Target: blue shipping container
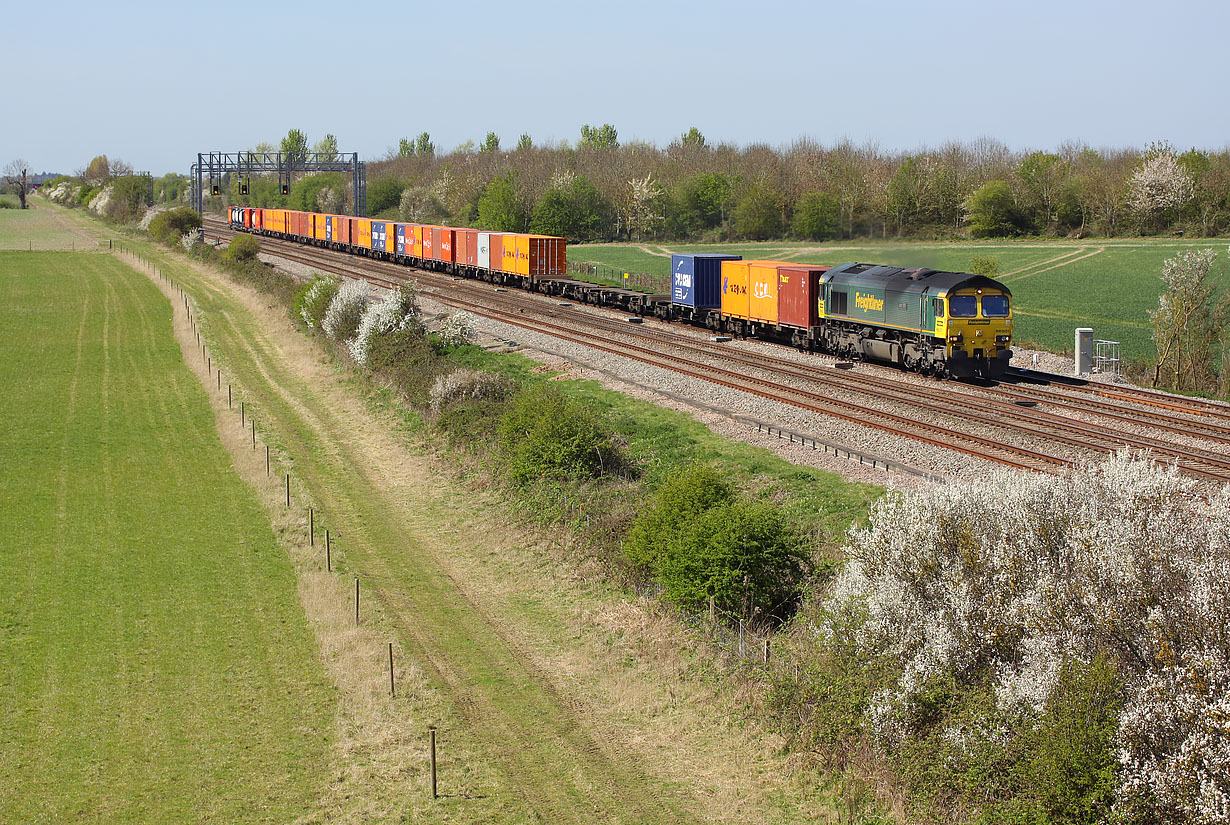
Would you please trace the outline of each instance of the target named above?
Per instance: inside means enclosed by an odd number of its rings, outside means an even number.
[[[327,242],[331,242],[333,234],[332,231],[334,218],[331,216],[326,216],[325,221],[325,233]]]
[[[396,231],[395,248],[397,256],[403,256],[406,254],[405,245],[405,234],[406,226],[403,224],[396,224]]]
[[[721,261],[740,261],[742,256],[710,253],[700,254],[672,254],[671,303],[701,309],[719,308],[721,304]]]
[[[383,251],[386,247],[386,223],[382,221],[372,221],[371,249]]]

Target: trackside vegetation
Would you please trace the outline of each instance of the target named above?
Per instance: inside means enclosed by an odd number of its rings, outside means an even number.
[[[366,365],[419,411],[458,449],[495,459],[512,495],[540,504],[561,496],[577,500],[589,523],[603,525],[608,545],[599,552],[610,573],[659,588],[667,600],[685,610],[708,611],[712,596],[714,611],[726,621],[768,626],[790,618],[801,596],[813,546],[806,533],[818,525],[815,512],[795,524],[777,508],[743,495],[714,468],[672,462],[671,468],[644,480],[635,446],[612,415],[536,374],[501,376],[458,365],[456,361],[479,352],[455,337],[456,321],[451,316],[428,325],[419,322],[417,303],[405,296],[410,285],[377,301],[369,298],[365,287],[351,280],[337,289],[330,278],[320,276],[302,287],[292,303],[292,316],[340,343],[355,362]],[[373,326],[385,330],[359,349],[357,328]],[[634,502],[656,488],[655,505],[638,517]],[[314,296],[336,289],[327,308]],[[835,505],[839,512],[858,498]]]
[[[846,793],[851,821],[891,821],[890,809],[906,821],[1226,824],[1230,819],[1230,738],[1224,730],[1230,661],[1226,616],[1230,615],[1230,490],[1202,500],[1180,476],[1125,453],[1061,479],[993,474],[980,484],[885,495],[715,440],[681,415],[633,402],[584,381],[561,381],[520,359],[464,344],[465,319],[420,319],[416,301],[395,295],[365,299],[359,327],[379,329],[366,348],[372,390],[401,402],[407,420],[485,481],[495,483],[525,518],[578,536],[578,562],[644,594],[659,594],[685,621],[703,625],[711,605],[719,624],[752,626],[773,636],[774,665],[719,659],[722,674],[747,680],[753,711],[776,722],[791,751],[819,761],[860,791]],[[321,311],[305,284],[292,314],[310,331],[322,330],[342,291]],[[357,365],[350,340],[333,338],[337,355]]]
[[[289,822],[311,814],[318,804],[332,754],[334,698],[297,596],[295,575],[253,492],[235,475],[202,386],[186,368],[172,333],[167,301],[150,282],[106,254],[0,252],[0,417],[0,501],[0,731],[0,822]]]

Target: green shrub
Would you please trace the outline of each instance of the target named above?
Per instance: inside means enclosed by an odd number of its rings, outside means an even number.
[[[87,184],[82,186],[77,196],[77,203],[83,207],[88,206],[89,203],[98,192],[98,188]]]
[[[450,444],[470,447],[482,451],[496,441],[499,421],[508,412],[508,403],[506,399],[468,399],[458,402],[441,411],[436,421],[437,425],[445,434]]]
[[[738,502],[715,507],[694,523],[691,529],[677,537],[674,547],[658,564],[657,576],[668,598],[687,609],[702,610],[712,596],[716,608],[730,615],[737,615],[747,621],[779,620],[793,614],[808,562],[789,526],[777,508],[758,502]]]
[[[150,234],[157,240],[167,245],[177,245],[184,234],[193,233],[202,226],[201,216],[193,209],[186,207],[182,207],[161,212],[151,220],[149,227]]]
[[[212,244],[203,242],[198,242],[191,247],[188,254],[190,258],[206,263],[217,264],[221,263],[221,254],[216,246]]]
[[[316,274],[311,281],[305,284],[297,290],[292,300],[291,309],[292,316],[312,329],[320,329],[325,313],[341,285],[341,279],[334,275]]]
[[[240,234],[231,240],[226,251],[223,255],[223,261],[227,264],[237,264],[249,261],[255,261],[260,251],[260,244],[257,238],[248,234]]]
[[[998,273],[999,269],[999,258],[996,256],[976,256],[971,259],[969,273],[976,275],[981,275],[994,278]]]
[[[798,538],[779,510],[767,505],[739,500],[733,488],[711,468],[695,465],[676,473],[657,491],[648,509],[635,521],[625,544],[625,556],[663,586],[665,595],[679,606],[694,610],[706,609],[712,597],[715,608],[748,621],[778,621],[793,614],[809,563]]]
[[[523,390],[513,397],[509,410],[501,419],[497,428],[501,449],[506,459],[509,476],[515,483],[524,484],[539,478],[578,479],[622,472],[628,469],[627,460],[614,434],[593,408],[568,397],[549,385],[536,385]]]
[[[1122,701],[1120,680],[1105,656],[1099,656],[1090,666],[1067,660],[1041,721],[1026,732],[1023,750],[1029,758],[1019,767],[1024,791],[1019,796],[1027,800],[1032,813],[1034,821],[1062,823],[1097,823],[1110,821],[1116,789],[1116,759],[1114,750]]]
[[[412,404],[422,407],[428,403],[430,389],[439,375],[451,371],[453,367],[437,354],[432,344],[419,328],[413,328],[374,337],[368,352],[367,361],[372,372],[390,384]]]
[[[692,465],[671,475],[656,493],[649,507],[634,523],[625,542],[625,553],[630,561],[651,576],[655,574],[659,563],[670,551],[679,534],[692,530],[693,523],[714,507],[729,504],[735,500],[735,491],[715,470],[705,465]]]

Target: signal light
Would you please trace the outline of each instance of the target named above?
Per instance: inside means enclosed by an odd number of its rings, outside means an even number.
[[[244,181],[240,183],[240,194],[245,196],[248,195],[248,182]]]
[[[220,185],[214,182],[211,186],[211,195],[216,196],[220,195]]]
[[[281,195],[285,196],[289,194],[289,185],[285,183],[281,185]]]

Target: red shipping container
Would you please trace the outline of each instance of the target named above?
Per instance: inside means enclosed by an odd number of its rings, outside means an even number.
[[[421,256],[423,260],[436,260],[435,250],[438,239],[438,227],[428,226],[422,226],[422,254]]]
[[[528,248],[529,257],[528,274],[533,275],[562,275],[566,273],[566,241],[562,238],[551,236],[530,236]]]
[[[822,274],[830,270],[829,266],[783,266],[778,268],[778,322],[780,326],[805,329],[819,325],[820,321],[819,314],[820,282]]]
[[[477,248],[478,244],[478,231],[474,229],[457,229],[455,233],[455,262],[471,266],[477,266],[478,260]]]

